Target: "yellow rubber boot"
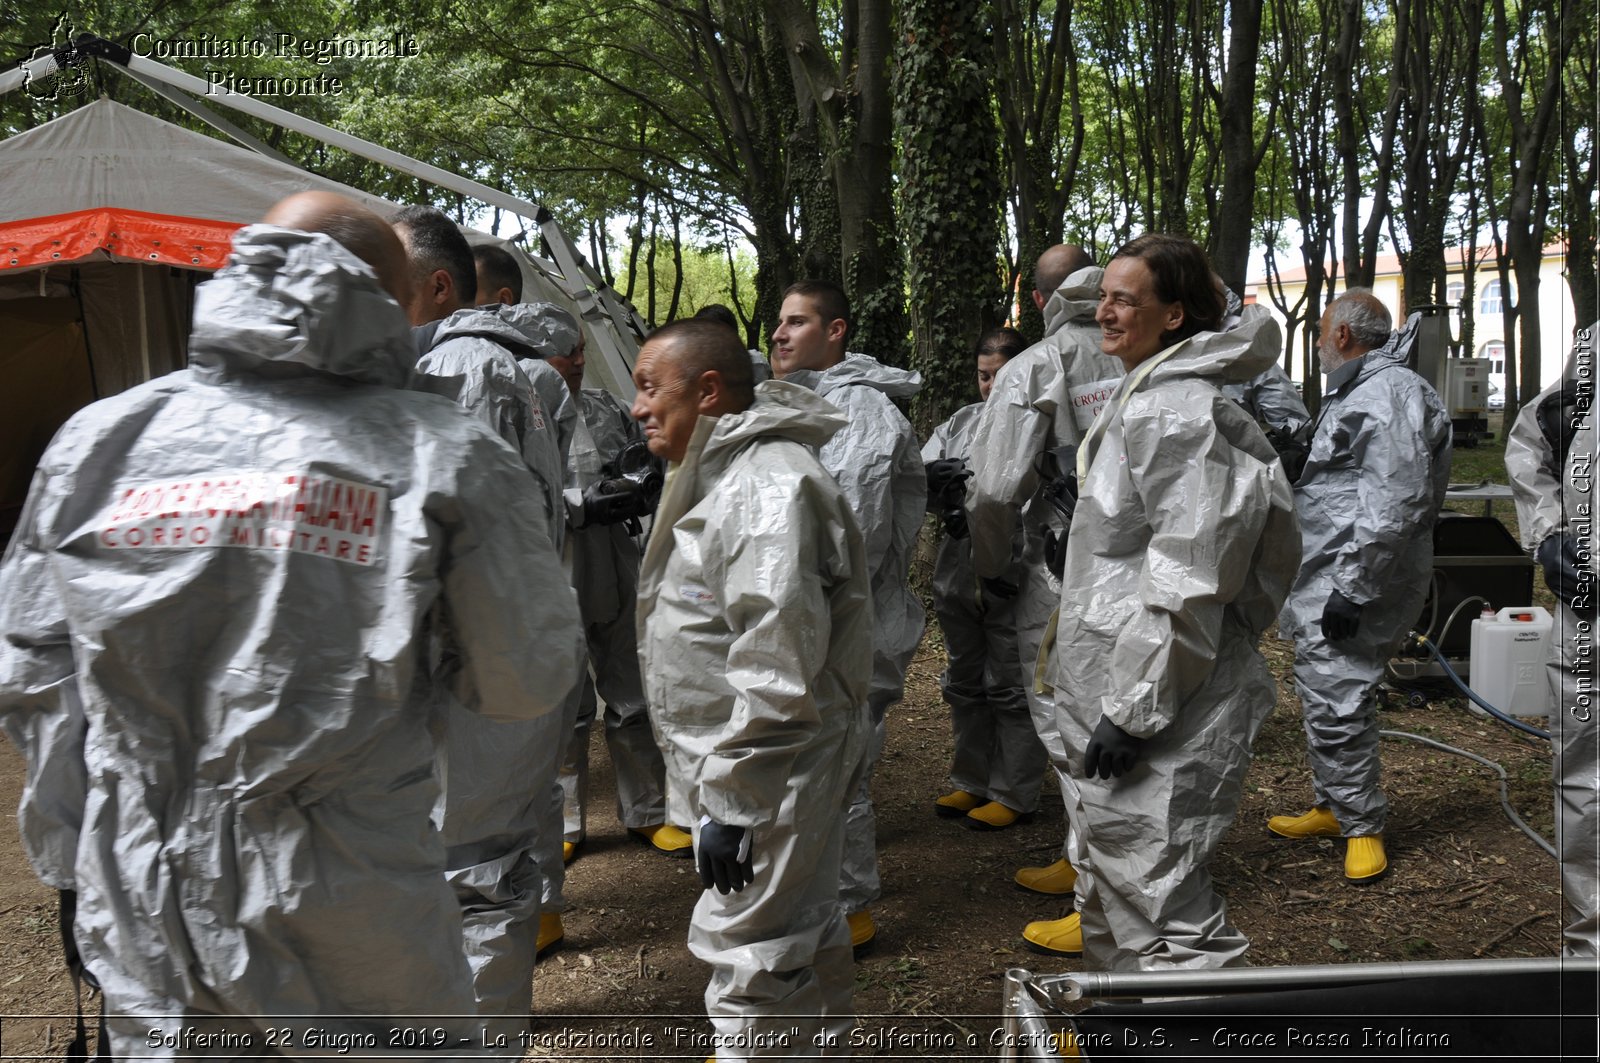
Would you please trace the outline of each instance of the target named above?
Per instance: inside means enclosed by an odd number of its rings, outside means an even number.
[[[1315,808],[1298,816],[1272,816],[1267,823],[1269,831],[1283,837],[1297,839],[1326,836],[1338,836],[1343,833],[1338,821],[1328,808]]]
[[[1355,883],[1370,882],[1382,876],[1388,869],[1388,862],[1382,837],[1377,835],[1352,837],[1348,839],[1345,860],[1345,875],[1348,880]]]
[[[1033,951],[1051,955],[1072,956],[1080,955],[1083,950],[1083,942],[1080,914],[1074,913],[1062,919],[1032,922],[1024,928],[1023,937],[1028,947]]]
[[[1030,814],[1022,813],[999,802],[988,802],[968,812],[963,822],[965,826],[978,830],[998,830],[1007,828],[1019,822],[1025,822],[1032,818]]]
[[[578,845],[578,843],[563,840],[563,864],[570,864],[575,857]]]
[[[630,828],[629,833],[638,839],[650,845],[658,851],[673,857],[688,857],[693,855],[693,840],[691,835],[677,827],[668,823],[644,828]]]
[[[1018,870],[1013,878],[1017,885],[1033,892],[1056,896],[1073,893],[1078,875],[1075,869],[1067,859],[1063,858],[1045,867],[1025,867]]]
[[[936,798],[934,803],[936,815],[945,818],[954,818],[962,816],[983,804],[983,799],[979,796],[963,790],[956,790]]]
[[[548,912],[540,914],[539,927],[536,946],[536,960],[543,958],[561,944],[565,935],[561,914],[556,912]]]
[[[845,915],[850,935],[850,943],[856,955],[861,955],[876,938],[876,928],[874,920],[867,909]]]

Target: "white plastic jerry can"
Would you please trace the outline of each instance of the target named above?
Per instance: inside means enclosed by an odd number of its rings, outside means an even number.
[[[1552,694],[1546,670],[1552,615],[1541,606],[1506,607],[1491,615],[1486,614],[1472,622],[1470,648],[1470,675],[1472,689],[1488,703],[1511,715],[1548,718],[1552,707]]]

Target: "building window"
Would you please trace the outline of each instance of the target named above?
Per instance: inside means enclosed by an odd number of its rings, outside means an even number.
[[[1458,306],[1464,293],[1464,282],[1460,281],[1452,281],[1447,284],[1446,295],[1446,304]]]
[[[1495,314],[1502,313],[1502,286],[1500,280],[1493,280],[1486,285],[1480,300],[1480,314]]]
[[[1504,354],[1505,346],[1502,340],[1490,340],[1482,344],[1479,349],[1478,356],[1490,360],[1490,372],[1496,374],[1504,372]]]

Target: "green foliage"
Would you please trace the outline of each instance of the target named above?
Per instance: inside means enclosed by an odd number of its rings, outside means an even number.
[[[733,294],[727,259],[722,248],[707,249],[688,247],[682,253],[681,285],[677,318],[689,317],[707,304],[720,303],[734,310],[741,319],[750,319],[754,309],[748,294],[754,292],[755,264],[752,254],[740,251],[735,253],[734,270],[742,301]],[[654,277],[656,305],[664,310],[671,301],[671,293],[680,275],[673,260],[669,240],[658,237],[656,241],[657,256]],[[648,281],[642,270],[636,280],[630,277],[626,261],[615,255],[612,263],[619,289],[633,287],[637,294]],[[635,303],[642,306],[646,300],[636,294]],[[668,322],[663,318],[652,323],[658,326]]]
[[[912,334],[911,360],[929,379],[916,415],[925,426],[966,393],[966,351],[1005,298],[1012,269],[1023,283],[1024,332],[1040,330],[1026,295],[1034,257],[1055,241],[1077,242],[1101,259],[1128,237],[1153,228],[1186,231],[1200,240],[1235,225],[1274,245],[1280,265],[1360,275],[1384,237],[1400,243],[1416,288],[1437,282],[1439,259],[1474,214],[1503,233],[1505,261],[1537,255],[1539,236],[1574,240],[1568,280],[1583,320],[1594,317],[1595,0],[1381,0],[1264,0],[1251,129],[1262,149],[1250,217],[1222,214],[1224,93],[1230,29],[1242,0],[1208,6],[1164,0],[833,0],[805,6],[774,0],[281,0],[66,0],[10,7],[0,27],[0,64],[8,67],[48,40],[57,13],[67,10],[76,29],[116,40],[243,40],[267,44],[263,55],[157,60],[200,77],[213,69],[242,78],[337,76],[344,90],[269,102],[547,206],[576,238],[590,232],[594,257],[665,314],[677,279],[680,315],[702,302],[697,277],[727,276],[719,247],[745,248],[737,294],[757,336],[771,327],[782,287],[806,274],[842,280],[858,309],[855,348],[900,361]],[[431,200],[464,218],[477,207],[324,145],[229,111],[229,118],[305,168],[397,201]],[[199,120],[100,63],[90,66],[86,95],[47,101],[16,91],[0,98],[0,134],[34,127],[104,93],[195,129]],[[304,40],[382,37],[396,32],[416,38],[416,57],[319,60],[275,47],[280,33]],[[1531,123],[1543,99],[1565,103],[1541,146]],[[893,123],[885,121],[881,85],[892,75]],[[1335,63],[1346,14],[1352,48]],[[599,246],[607,233],[630,231],[622,246]],[[1340,99],[1348,100],[1348,130],[1337,125]],[[733,302],[731,278],[715,299]]]

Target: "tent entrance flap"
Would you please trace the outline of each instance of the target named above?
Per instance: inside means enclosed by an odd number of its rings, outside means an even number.
[[[0,503],[0,525],[10,526],[25,499],[37,461],[57,430],[72,413],[96,397],[78,300],[70,295],[0,299],[0,335],[7,336],[7,343],[0,347],[0,376],[7,384],[0,396]]]

